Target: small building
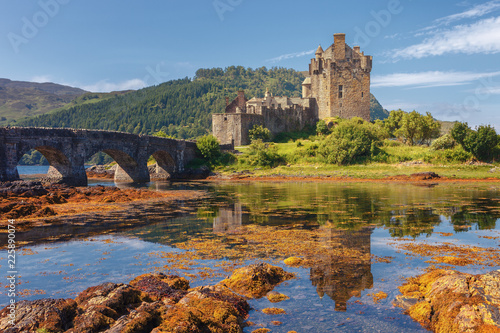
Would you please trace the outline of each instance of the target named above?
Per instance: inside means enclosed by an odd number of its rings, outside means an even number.
[[[264,98],[253,98],[249,101],[245,96],[244,91],[239,91],[236,99],[231,102],[226,97],[226,106],[225,113],[212,114],[213,135],[217,137],[221,144],[245,145],[250,143],[248,132],[254,125],[261,125],[269,129],[272,134],[301,130],[307,125],[313,125],[320,119],[337,116],[344,118],[360,117],[368,121],[370,120],[370,74],[372,66],[372,57],[364,55],[356,45],[353,49],[345,43],[345,34],[334,34],[334,42],[325,52],[320,45],[316,52],[316,56],[309,65],[309,75],[302,84],[302,98],[275,97],[267,90]]]

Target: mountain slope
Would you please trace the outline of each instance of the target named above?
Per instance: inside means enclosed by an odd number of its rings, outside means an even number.
[[[67,127],[124,131],[137,134],[152,134],[160,130],[171,136],[179,138],[192,138],[206,134],[211,131],[211,113],[223,112],[225,105],[225,97],[231,100],[236,97],[238,90],[243,89],[248,99],[256,96],[263,97],[267,87],[276,96],[285,96],[296,97],[301,95],[302,83],[305,78],[303,74],[292,69],[278,68],[266,69],[265,67],[254,69],[232,66],[225,69],[218,68],[198,70],[194,79],[183,79],[166,82],[162,84],[123,94],[96,100],[92,103],[78,103],[73,106],[69,105],[58,111],[20,121],[18,125],[27,126]],[[373,97],[373,104],[376,108],[377,116],[383,112],[383,108]]]
[[[38,115],[63,106],[80,96],[86,93],[84,90],[67,86],[51,83],[39,83],[19,81],[12,81],[8,79],[0,79],[0,126],[18,119]]]

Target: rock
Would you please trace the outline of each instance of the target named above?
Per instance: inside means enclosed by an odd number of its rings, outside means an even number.
[[[410,175],[410,177],[415,179],[422,180],[429,180],[434,179],[441,178],[439,175],[433,172],[422,172],[420,173],[415,173]]]
[[[189,282],[184,278],[176,276],[169,276],[162,273],[156,274],[145,274],[138,277],[131,281],[130,285],[145,293],[154,301],[159,301],[166,298],[171,300],[177,302],[186,295],[187,291],[189,288]]]
[[[236,269],[230,277],[220,282],[219,284],[223,285],[249,298],[261,298],[274,288],[274,287],[282,282],[293,278],[294,274],[286,272],[281,268],[265,263],[262,263]]]
[[[163,323],[154,332],[177,332],[181,333],[202,332],[242,332],[244,324],[244,319],[248,313],[249,307],[245,300],[222,286],[217,286],[213,287],[201,287],[193,289],[173,307],[169,310],[163,318]]]
[[[8,316],[10,309],[6,307],[0,313],[0,331],[7,333],[30,332],[35,332],[39,329],[44,328],[51,332],[64,332],[69,328],[76,313],[77,305],[75,301],[70,299],[43,299],[34,301],[22,301],[16,304],[16,323],[14,327],[10,325]]]
[[[105,333],[135,333],[150,332],[161,323],[161,313],[167,311],[165,307],[160,302],[148,303],[144,302],[141,306],[136,309],[131,311],[128,315],[124,315],[117,320],[110,329],[106,330]]]
[[[49,332],[81,333],[96,332],[116,333],[177,332],[236,332],[241,333],[245,326],[244,321],[248,315],[250,308],[245,299],[223,286],[219,285],[189,289],[189,282],[182,277],[160,274],[144,274],[131,281],[132,285],[108,283],[88,288],[79,294],[76,300],[65,299],[55,300],[48,299],[33,301],[21,301],[16,308],[17,325],[12,328],[9,322],[10,309],[6,307],[0,313],[0,332],[10,333],[33,332],[44,329]]]
[[[285,258],[284,262],[286,265],[294,267],[298,267],[303,263],[303,259],[296,257],[290,257],[286,259]]]
[[[97,332],[101,330],[109,328],[121,315],[127,314],[129,309],[133,308],[141,303],[140,295],[140,291],[124,284],[105,283],[95,287],[91,287],[80,293],[76,300],[78,307],[79,314],[74,320],[74,327],[69,331],[70,333]]]
[[[451,270],[435,270],[412,279],[399,288],[403,295],[398,297],[394,304],[404,308],[409,315],[425,327],[436,332],[500,332],[500,270],[480,275],[473,275]]]
[[[272,303],[278,303],[282,301],[290,299],[289,298],[289,297],[283,294],[274,291],[270,291],[272,292],[267,293],[266,298]]]

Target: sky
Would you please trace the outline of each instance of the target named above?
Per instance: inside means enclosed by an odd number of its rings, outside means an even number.
[[[483,1],[441,0],[355,0],[349,1],[327,0],[181,0],[120,0],[26,0],[22,1],[0,0],[0,77],[13,80],[60,83],[95,92],[143,88],[174,79],[194,76],[197,69],[240,65],[246,67],[284,67],[305,71],[319,44],[325,49],[333,44],[333,33],[345,33],[349,46],[359,45],[364,53],[373,56],[373,68],[371,74],[371,91],[387,110],[402,109],[406,111],[431,112],[436,119],[466,121],[472,126],[490,124],[500,130],[500,0]]]

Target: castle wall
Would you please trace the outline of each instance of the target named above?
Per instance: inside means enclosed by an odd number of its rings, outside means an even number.
[[[213,135],[219,140],[220,144],[233,144],[236,146],[246,145],[250,143],[248,132],[254,125],[260,125],[264,126],[264,116],[257,114],[235,113],[223,113],[221,114],[213,114],[212,119]]]

